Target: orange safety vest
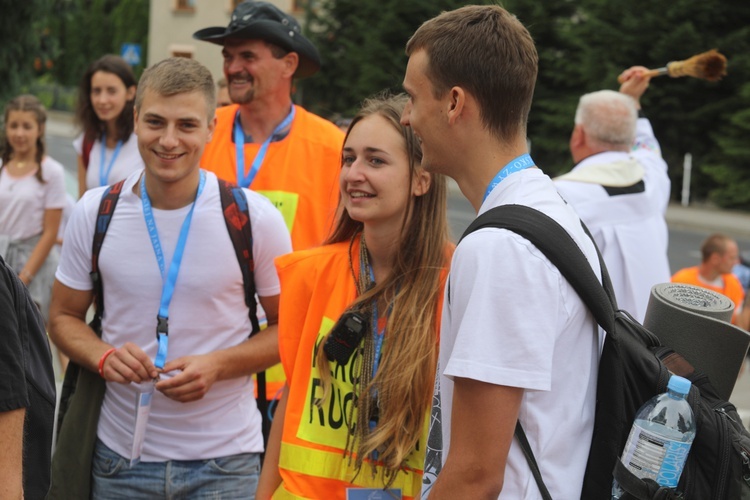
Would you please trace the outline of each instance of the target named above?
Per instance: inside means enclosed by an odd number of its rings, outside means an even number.
[[[344,134],[337,126],[295,105],[295,116],[289,133],[284,139],[270,143],[265,159],[250,188],[266,196],[282,214],[289,229],[294,250],[300,250],[320,245],[328,235],[332,227],[339,198],[339,177]],[[237,183],[236,152],[232,136],[234,121],[239,105],[231,105],[216,109],[217,123],[211,141],[207,144],[201,159],[201,168],[213,172],[220,178]],[[285,379],[282,367],[278,364],[266,370],[266,392],[269,401],[283,388]],[[258,143],[246,143],[244,147],[246,174],[249,170],[260,147]]]
[[[291,235],[293,250],[301,250],[320,245],[328,235],[332,227],[339,198],[339,177],[344,134],[337,126],[295,105],[295,115],[289,134],[282,140],[270,143],[263,164],[249,187],[270,199],[283,215]],[[233,125],[239,105],[231,105],[216,109],[217,123],[212,139],[206,146],[200,162],[201,168],[213,172],[220,178],[237,183],[236,152],[232,137]],[[257,143],[246,143],[244,147],[246,174],[250,170],[252,162],[261,146]]]
[[[349,241],[277,257],[276,262],[282,288],[280,303],[279,341],[281,358],[289,384],[289,389],[280,450],[279,469],[282,481],[272,498],[279,499],[324,498],[329,499],[345,499],[347,488],[356,487],[383,489],[384,485],[380,466],[374,478],[369,463],[365,464],[358,476],[344,451],[349,428],[347,423],[353,398],[352,373],[356,353],[345,367],[334,366],[332,394],[320,409],[312,402],[323,395],[314,353],[322,340],[348,305],[356,299],[357,290],[350,270]],[[405,469],[398,475],[391,488],[400,489],[404,499],[416,498],[420,494],[428,430],[428,410],[420,443],[407,459]],[[355,242],[352,251],[358,263],[359,243]],[[443,287],[447,270],[442,275]],[[435,332],[436,342],[439,332]]]
[[[694,266],[695,267],[685,268],[679,271],[672,276],[671,281],[675,283],[683,283],[697,286],[711,290],[724,295],[734,302],[735,307],[732,318],[732,324],[736,322],[738,312],[744,301],[744,290],[738,278],[732,274],[723,274],[722,277],[725,287],[721,288],[705,283],[700,277],[698,267]]]

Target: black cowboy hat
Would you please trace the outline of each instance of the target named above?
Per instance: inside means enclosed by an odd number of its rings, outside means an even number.
[[[319,53],[313,44],[302,34],[300,26],[294,17],[281,11],[275,6],[269,3],[261,1],[246,1],[238,5],[233,12],[228,27],[212,27],[199,30],[193,34],[193,38],[221,45],[229,38],[248,39],[258,39],[273,43],[287,50],[297,53],[299,57],[299,64],[294,76],[300,78],[313,75],[319,70],[321,65]]]

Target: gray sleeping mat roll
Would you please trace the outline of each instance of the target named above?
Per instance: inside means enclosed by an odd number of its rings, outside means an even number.
[[[750,334],[730,323],[735,306],[732,301],[722,294],[692,285],[675,283],[656,284],[652,289],[643,325],[659,338],[662,344],[671,348],[680,354],[697,369],[708,375],[711,382],[720,397],[729,400],[750,343]]]

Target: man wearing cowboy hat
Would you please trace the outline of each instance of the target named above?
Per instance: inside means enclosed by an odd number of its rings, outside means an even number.
[[[232,14],[228,27],[213,27],[199,30],[192,37],[223,46],[224,71],[231,99],[234,104],[217,110],[217,123],[212,142],[208,144],[201,160],[201,167],[221,177],[266,195],[282,213],[291,233],[293,248],[298,250],[321,244],[330,230],[338,200],[338,178],[343,134],[335,125],[291,103],[292,79],[314,75],[320,68],[320,57],[316,48],[302,33],[298,21],[269,3],[260,1],[249,1],[239,4]]]

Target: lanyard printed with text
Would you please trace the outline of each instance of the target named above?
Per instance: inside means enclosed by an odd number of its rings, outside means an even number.
[[[157,318],[157,326],[156,333],[158,341],[158,350],[154,363],[157,368],[164,368],[168,347],[168,312],[180,267],[195,205],[205,185],[206,178],[205,172],[201,169],[199,184],[195,199],[182,225],[179,236],[168,271],[165,271],[165,261],[149,197],[146,190],[145,179],[145,174],[141,177],[140,188],[145,221],[163,280],[163,285],[159,311]]]
[[[535,165],[529,154],[524,154],[512,160],[497,173],[488,186],[484,195],[483,202],[500,182],[513,173],[535,166]]]
[[[379,365],[385,332],[385,326],[381,329],[378,328],[379,316],[377,305],[377,300],[373,300],[372,325],[372,331],[375,351],[373,363],[371,381],[375,378]],[[370,283],[375,283],[374,272],[371,265],[368,265],[366,270],[364,269],[362,264],[361,272],[368,272],[370,277]],[[370,433],[374,430],[377,425],[376,420],[370,420],[369,423]],[[372,451],[372,459],[377,459],[378,455],[377,449]],[[372,397],[377,401],[377,388],[373,389]]]
[[[263,142],[254,159],[249,172],[245,176],[245,163],[244,152],[245,136],[240,123],[240,111],[238,110],[235,118],[233,131],[236,153],[237,179],[237,183],[242,187],[248,188],[254,179],[263,163],[268,148],[273,138],[279,133],[290,125],[293,120],[295,113],[295,108],[293,104],[290,112],[287,116],[274,130],[268,138]]]
[[[106,186],[110,184],[108,180],[116,159],[122,146],[122,140],[119,140],[116,145],[115,149],[108,165],[105,168],[106,152],[106,132],[102,137],[99,171],[100,175],[100,186]]]

